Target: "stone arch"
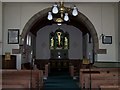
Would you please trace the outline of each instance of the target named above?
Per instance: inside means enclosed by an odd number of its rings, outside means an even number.
[[[80,12],[79,13],[77,17],[77,22],[80,22],[85,25],[85,26],[88,30],[90,33],[93,40],[94,53],[97,54],[105,54],[106,53],[106,49],[99,49],[99,45],[98,36],[96,30],[94,26],[91,22],[85,15]],[[52,8],[47,8],[37,13],[32,17],[30,19],[26,24],[24,28],[23,29],[21,36],[20,43],[20,50],[22,45],[23,45],[24,41],[25,38],[28,32],[30,32],[30,31],[34,24],[46,16],[47,16],[47,14],[51,9]]]

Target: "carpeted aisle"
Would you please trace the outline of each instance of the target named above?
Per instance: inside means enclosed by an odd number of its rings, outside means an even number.
[[[72,77],[70,77],[68,73],[64,72],[55,72],[50,75],[49,76],[47,80],[45,80],[44,86],[44,90],[80,90],[80,89],[75,80],[72,79]]]

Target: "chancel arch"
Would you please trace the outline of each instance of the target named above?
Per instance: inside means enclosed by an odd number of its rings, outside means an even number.
[[[21,35],[20,45],[20,49],[21,53],[23,52],[25,47],[24,47],[26,40],[25,40],[27,36],[28,33],[30,32],[35,35],[36,35],[37,31],[41,29],[39,28],[41,28],[47,25],[50,25],[55,22],[51,21],[48,21],[46,17],[47,17],[48,10],[49,12],[51,8],[47,8],[41,11],[36,14],[31,18],[30,19],[26,24]],[[99,49],[99,45],[98,36],[94,26],[91,22],[85,15],[80,12],[79,13],[77,17],[74,17],[70,16],[70,22],[66,23],[69,25],[70,25],[74,26],[78,28],[84,33],[89,33],[90,37],[92,38],[93,44],[93,53],[96,54],[100,54],[105,53],[104,50]]]

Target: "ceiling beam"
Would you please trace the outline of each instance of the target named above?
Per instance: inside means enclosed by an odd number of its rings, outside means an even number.
[[[63,1],[63,0],[0,0],[2,2],[56,2]],[[66,2],[119,2],[120,0],[64,0],[65,3]]]

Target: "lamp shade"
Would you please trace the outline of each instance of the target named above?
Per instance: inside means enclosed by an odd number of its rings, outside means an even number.
[[[77,9],[74,5],[72,13],[73,16],[77,16],[78,14],[78,13]]]
[[[65,13],[64,20],[67,21],[69,20],[68,13]]]
[[[53,4],[52,12],[53,14],[57,14],[58,12],[58,8],[56,4],[54,6]]]
[[[47,16],[48,20],[52,20],[53,18],[52,13],[50,12],[48,12],[48,18]]]

